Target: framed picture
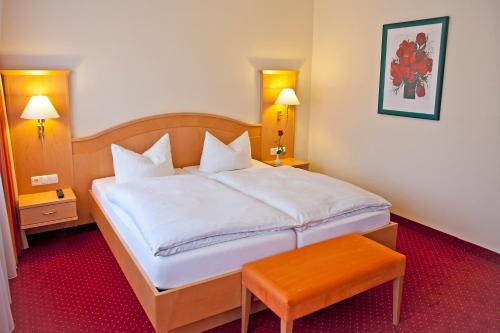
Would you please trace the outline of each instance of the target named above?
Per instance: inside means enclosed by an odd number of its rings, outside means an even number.
[[[400,116],[439,120],[448,27],[449,17],[436,18],[383,25],[382,46],[378,108],[378,113]]]

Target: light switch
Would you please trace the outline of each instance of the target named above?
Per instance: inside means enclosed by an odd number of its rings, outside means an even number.
[[[46,177],[46,183],[44,184],[54,184],[58,183],[58,174],[52,174],[44,176]]]

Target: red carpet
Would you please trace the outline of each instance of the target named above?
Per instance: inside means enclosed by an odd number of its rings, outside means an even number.
[[[400,325],[395,330],[391,324],[391,286],[386,284],[297,321],[294,326],[294,332],[489,332],[500,332],[500,255],[420,225],[402,221],[399,229],[398,250],[407,255],[408,264],[404,290]],[[19,264],[18,277],[11,281],[13,300],[13,309],[17,332],[153,332],[149,322],[99,232],[94,226],[42,234],[30,238],[30,250],[24,251]],[[250,317],[250,333],[279,332],[279,320],[268,310]],[[240,331],[239,320],[209,331],[225,333]]]

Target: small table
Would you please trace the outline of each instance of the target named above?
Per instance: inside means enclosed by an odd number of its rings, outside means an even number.
[[[282,158],[284,159],[280,159],[281,164],[279,165],[275,165],[275,160],[270,160],[262,161],[267,164],[275,167],[282,166],[291,166],[293,167],[302,169],[307,170],[309,169],[309,162],[307,161],[297,159],[293,158]]]
[[[386,282],[393,280],[393,324],[398,325],[402,292],[403,278],[405,271],[406,260],[405,256],[376,242],[358,234],[350,234],[266,258],[244,265],[242,272],[242,333],[247,333],[252,294],[258,298],[281,319],[281,333],[291,333],[294,320],[324,308]]]
[[[76,198],[74,193],[71,188],[63,188],[64,198],[59,199],[56,194],[56,190],[50,191],[19,195],[18,204],[20,216],[20,223],[23,234],[23,247],[27,249],[27,243],[24,230],[34,228],[62,223],[77,220]]]

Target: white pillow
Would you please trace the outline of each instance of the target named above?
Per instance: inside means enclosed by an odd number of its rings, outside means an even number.
[[[141,155],[115,144],[111,144],[114,170],[116,179],[116,183],[124,183],[140,179],[151,177],[156,177],[173,175],[174,171],[171,154],[170,145],[170,141],[168,133],[163,136],[152,146],[145,152]]]
[[[251,167],[252,165],[250,140],[247,132],[245,132],[239,137],[227,145],[208,132],[206,132],[199,170],[202,172],[211,173],[247,168]]]

